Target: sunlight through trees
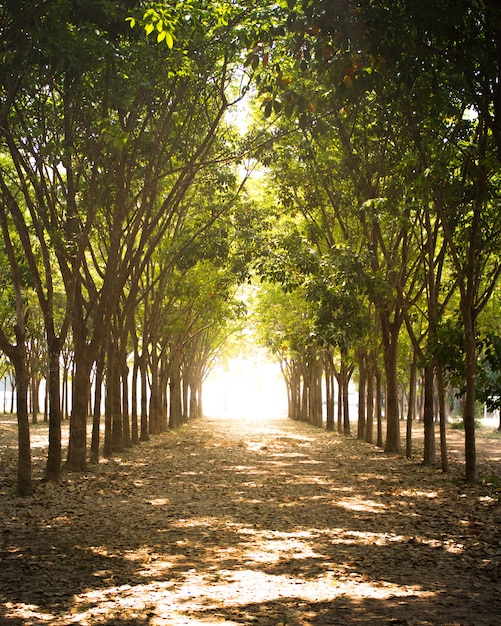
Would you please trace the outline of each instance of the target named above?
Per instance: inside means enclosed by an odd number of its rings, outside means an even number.
[[[465,475],[468,482],[477,482],[476,422],[484,404],[498,411],[499,329],[501,108],[500,101],[500,8],[491,0],[412,2],[329,0],[139,2],[23,1],[0,6],[0,171],[1,283],[0,347],[4,380],[14,394],[19,436],[17,492],[25,496],[33,493],[30,426],[42,413],[50,427],[45,479],[59,481],[62,469],[83,472],[91,464],[209,412],[221,410],[251,417],[287,413],[289,417],[376,444],[390,454],[412,456],[412,428],[424,430],[423,463],[448,470],[447,431],[450,412],[461,413],[465,435]],[[255,328],[283,378],[263,362],[226,361],[219,389],[210,371],[223,362],[228,338],[246,323]],[[259,285],[251,307],[238,290],[245,284]],[[63,451],[61,431],[64,419],[70,423],[69,446]],[[402,442],[401,420],[408,422]]]

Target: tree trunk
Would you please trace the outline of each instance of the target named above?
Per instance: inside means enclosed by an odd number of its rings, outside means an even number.
[[[301,413],[301,378],[299,370],[297,363],[293,362],[292,365],[292,373],[290,386],[291,394],[291,413],[290,417],[295,420],[300,419]]]
[[[434,369],[433,362],[429,360],[424,367],[424,408],[423,412],[424,432],[424,453],[423,464],[426,466],[432,466],[436,464],[435,422],[434,417]]]
[[[40,382],[41,382],[39,376],[35,374],[32,378],[31,384],[32,410],[32,423],[37,425],[38,421],[38,416],[40,412],[40,404],[39,400]]]
[[[335,430],[334,411],[335,400],[334,391],[334,377],[333,368],[330,362],[330,355],[326,355],[324,360],[325,374],[326,398],[326,430],[331,432]]]
[[[26,370],[23,374],[22,363],[16,372],[18,438],[18,474],[17,493],[21,496],[26,496],[32,494],[32,481],[31,458],[29,418],[27,397],[28,391],[28,379]]]
[[[367,417],[366,412],[367,411],[366,404],[367,378],[366,356],[360,349],[358,355],[359,378],[358,395],[358,413],[357,434],[357,438],[360,440],[365,440],[366,424]]]
[[[449,472],[447,442],[446,433],[447,419],[446,406],[445,389],[443,373],[441,365],[437,363],[436,366],[436,375],[438,390],[439,411],[440,425],[440,441],[441,463],[441,468],[444,473]]]
[[[397,374],[398,358],[398,338],[400,326],[396,322],[390,323],[385,314],[381,314],[381,323],[383,342],[385,372],[386,378],[386,385],[385,408],[387,432],[385,448],[384,449],[386,453],[391,453],[400,454],[401,452],[399,414],[398,391],[398,378]]]
[[[406,458],[411,459],[412,457],[412,431],[413,421],[415,417],[416,393],[417,367],[415,353],[410,367],[409,388],[409,395],[407,411],[406,436]]]
[[[192,379],[189,386],[189,411],[188,415],[190,420],[199,418],[198,400],[198,396],[197,389],[198,387]]]
[[[178,362],[171,362],[170,367],[169,388],[170,392],[169,415],[169,428],[175,428],[180,426],[182,422],[182,400],[181,383],[180,368]]]
[[[143,345],[143,353],[141,356],[140,365],[141,387],[141,406],[140,429],[140,441],[149,441],[149,430],[148,409],[147,411],[148,404],[147,393],[148,381],[147,360]]]
[[[365,428],[365,442],[372,444],[374,441],[374,367],[373,362],[374,360],[372,354],[366,371],[366,385],[367,389],[366,404],[366,412],[367,416]]]
[[[104,373],[104,354],[101,354],[97,362],[95,381],[93,416],[92,435],[91,440],[90,459],[92,463],[98,463],[99,459],[100,434],[101,412],[102,393]]]
[[[197,399],[197,417],[201,419],[204,415],[203,408],[203,386],[201,381],[199,381],[197,385],[197,393],[196,391]]]
[[[121,395],[121,370],[118,346],[116,346],[114,351],[115,357],[112,369],[111,368],[113,382],[111,387],[112,427],[112,452],[122,452],[124,448],[123,435],[123,421]]]
[[[129,415],[129,382],[128,384],[129,371],[126,354],[122,355],[122,366],[120,371],[121,377],[122,417],[123,447],[132,447],[131,437]]]
[[[9,352],[9,356],[14,366],[16,382],[16,392],[18,435],[18,463],[17,486],[17,494],[21,496],[27,496],[32,494],[32,478],[30,432],[28,402],[28,397],[29,377],[27,368],[25,347],[23,334],[16,330],[17,340],[17,346],[13,347]]]
[[[183,368],[182,385],[182,422],[185,423],[188,421],[189,413],[189,391],[190,387],[189,382],[189,375],[187,371],[188,369],[187,367]]]
[[[376,406],[377,428],[377,445],[380,449],[384,447],[383,433],[382,416],[382,387],[381,372],[379,367],[377,364],[375,373],[376,385]]]
[[[48,392],[49,410],[49,439],[47,460],[45,472],[46,479],[50,481],[56,481],[60,480],[62,458],[61,439],[61,425],[62,419],[60,389],[60,360],[61,348],[59,340],[54,337],[48,340],[48,358],[49,362],[48,383],[49,388]]]
[[[161,432],[160,415],[160,408],[161,404],[160,397],[160,365],[158,353],[156,346],[152,344],[151,363],[151,383],[149,409],[149,430],[150,434],[158,434]]]
[[[463,417],[465,433],[465,447],[466,481],[472,483],[478,481],[478,472],[476,458],[475,425],[475,416],[476,364],[476,350],[475,323],[469,307],[465,306],[462,311],[463,317],[465,336],[466,389],[464,398],[463,413]]]
[[[87,437],[87,418],[88,398],[90,386],[90,373],[92,364],[92,360],[87,352],[87,347],[85,341],[80,338],[75,338],[74,332],[75,350],[75,366],[72,390],[72,409],[70,417],[70,433],[67,460],[67,469],[71,471],[85,471],[86,467]]]
[[[349,407],[349,383],[351,374],[350,374],[347,362],[347,353],[341,353],[341,372],[342,394],[343,420],[343,433],[348,436],[351,435],[351,429]]]
[[[134,445],[139,443],[138,407],[137,387],[138,383],[139,365],[139,360],[137,352],[136,350],[134,353],[134,360],[132,372],[131,385],[131,436],[132,444]]]
[[[322,427],[323,423],[322,408],[322,400],[321,379],[322,371],[319,363],[315,362],[309,365],[309,394],[310,398],[309,409],[309,422],[318,427]]]
[[[309,397],[308,372],[305,365],[303,365],[302,386],[301,398],[300,419],[305,422],[308,421],[309,409],[310,398]]]
[[[343,397],[343,391],[342,376],[340,371],[336,376],[338,392],[337,403],[337,430],[338,434],[343,434],[343,404],[344,406]]]

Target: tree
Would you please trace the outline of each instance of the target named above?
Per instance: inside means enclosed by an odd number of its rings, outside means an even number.
[[[357,144],[351,132],[353,126],[338,126],[347,162],[355,163],[363,156],[395,154],[392,167],[386,170],[384,181],[396,190],[394,168],[402,174],[402,166],[409,168],[402,182],[409,185],[413,176],[433,172],[428,180],[427,193],[419,195],[426,202],[433,198],[433,211],[441,222],[448,250],[458,276],[465,337],[466,376],[468,380],[465,409],[467,480],[476,479],[474,447],[473,410],[475,379],[475,319],[499,276],[488,267],[489,260],[478,262],[489,209],[489,192],[494,183],[489,165],[499,144],[499,46],[499,8],[492,2],[437,2],[418,6],[406,0],[395,2],[330,2],[315,0],[296,7],[292,35],[282,46],[293,51],[297,66],[309,73],[308,85],[313,72],[317,80],[313,98],[290,70],[290,60],[277,69],[277,64],[269,63],[262,89],[266,99],[266,113],[283,110],[289,115],[297,113],[300,126],[306,127],[314,112],[323,126],[326,114],[318,106],[327,99],[317,97],[328,92],[338,119],[347,111],[361,115],[369,105],[380,106],[380,128],[368,118],[365,127],[368,131]],[[388,293],[390,300],[379,303],[386,358],[387,385],[394,390],[394,366],[399,330],[409,302],[397,304],[406,287],[400,280],[400,295]],[[374,260],[385,258],[384,249],[397,256],[411,251],[405,220],[417,216],[403,205],[403,229],[397,229],[399,246],[395,247],[384,242],[373,211],[367,238],[383,256],[373,255],[373,268],[376,273],[380,269]],[[436,185],[433,179],[444,181],[444,172],[463,172],[456,178],[457,190],[467,188],[474,178],[479,182],[476,197],[469,200],[470,213],[463,213],[466,202],[449,201],[445,210],[443,191],[444,183]],[[377,180],[376,171],[370,166],[352,183],[361,190],[358,201],[371,203],[385,195],[374,184]],[[361,149],[369,137],[379,135],[381,148],[364,155]],[[451,224],[462,224],[461,231],[467,238],[458,255],[458,232]],[[470,138],[470,148],[464,152],[461,143],[465,129]],[[431,308],[429,346],[431,350],[435,315]],[[390,416],[395,412],[393,390],[387,399]],[[410,149],[414,150],[420,159],[413,164]],[[476,112],[469,120],[463,115],[468,109]],[[445,154],[433,150],[440,142]],[[458,152],[465,157],[461,166],[457,160]],[[391,314],[384,308],[391,302],[394,306]],[[461,214],[470,216],[466,228]],[[440,156],[438,165],[434,160],[436,153]],[[426,161],[434,163],[428,169]],[[449,179],[448,189],[454,186]]]
[[[14,368],[16,383],[18,434],[18,479],[17,490],[18,494],[23,496],[30,495],[32,491],[31,458],[28,406],[28,373],[26,347],[26,326],[28,313],[23,285],[23,269],[20,261],[22,257],[16,249],[11,234],[6,205],[1,201],[0,206],[0,221],[5,249],[5,255],[9,264],[12,281],[12,293],[14,301],[14,315],[8,320],[13,326],[13,332],[8,332],[4,326],[0,327],[0,348],[8,357]]]

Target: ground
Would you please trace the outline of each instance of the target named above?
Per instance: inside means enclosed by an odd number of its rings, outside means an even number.
[[[0,517],[2,537],[0,567],[0,622],[1,626],[62,625],[170,626],[199,624],[316,626],[361,624],[456,625],[494,626],[501,623],[501,439],[479,437],[481,484],[470,487],[463,482],[462,434],[450,431],[451,474],[421,466],[418,454],[413,461],[386,455],[374,446],[285,419],[240,420],[207,418],[198,420],[93,466],[84,474],[65,474],[59,485],[42,482],[46,425],[33,428],[35,493],[26,499],[14,496],[15,426],[10,417],[0,418]]]

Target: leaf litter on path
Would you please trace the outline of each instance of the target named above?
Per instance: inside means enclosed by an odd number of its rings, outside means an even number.
[[[461,480],[461,464],[453,459],[451,476],[412,461],[388,456],[373,446],[285,419],[251,421],[207,418],[162,435],[92,467],[84,474],[65,474],[59,485],[41,482],[32,497],[21,499],[11,493],[12,451],[2,438],[2,467],[7,468],[1,484],[0,514],[2,522],[0,585],[0,625],[133,625],[164,626],[196,624],[320,626],[330,624],[494,625],[501,623],[501,511],[497,476],[501,475],[499,459],[485,458],[491,480],[489,485],[466,486]],[[35,471],[43,462],[43,449],[36,450]]]

